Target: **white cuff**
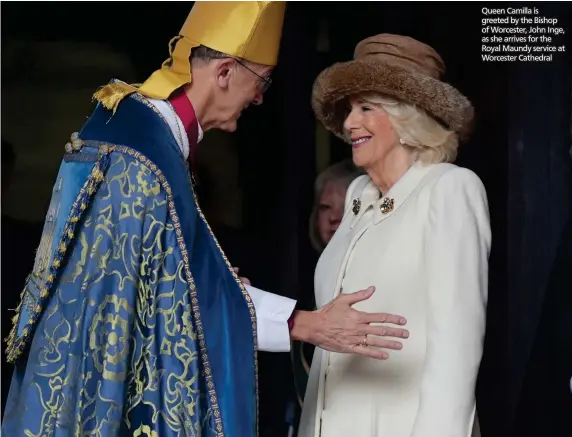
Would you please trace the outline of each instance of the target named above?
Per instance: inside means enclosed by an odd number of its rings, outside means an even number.
[[[292,314],[296,305],[296,301],[291,299],[264,291],[245,284],[245,288],[249,294],[255,307],[257,322],[258,350],[269,352],[290,352],[290,334],[288,326],[288,321]]]

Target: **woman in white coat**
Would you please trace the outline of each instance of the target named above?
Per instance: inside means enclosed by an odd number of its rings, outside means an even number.
[[[305,398],[299,437],[469,437],[477,435],[475,386],[483,349],[491,236],[486,192],[480,179],[471,171],[454,165],[458,144],[469,135],[473,118],[473,106],[460,92],[440,80],[444,67],[441,57],[430,47],[408,37],[384,34],[368,38],[357,45],[353,61],[334,65],[320,74],[314,86],[313,106],[318,119],[331,131],[351,144],[354,163],[367,172],[351,184],[346,199],[343,221],[322,255],[316,268],[315,287],[317,306],[321,307],[338,294],[375,284],[377,292],[370,300],[356,304],[355,308],[366,311],[381,310],[403,315],[408,321],[410,336],[400,352],[384,362],[353,354],[330,353],[316,348]],[[377,338],[365,336],[356,348],[376,346]]]

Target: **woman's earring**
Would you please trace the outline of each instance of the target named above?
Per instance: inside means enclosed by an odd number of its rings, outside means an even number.
[[[404,139],[402,138],[400,138],[399,141],[401,145],[405,145],[406,143]]]

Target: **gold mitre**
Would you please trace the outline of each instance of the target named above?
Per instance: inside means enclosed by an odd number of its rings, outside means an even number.
[[[160,70],[155,71],[141,86],[130,85],[120,82],[106,85],[95,93],[94,98],[103,104],[108,109],[115,111],[122,99],[134,92],[138,92],[149,98],[166,100],[175,90],[192,81],[190,55],[193,48],[202,45],[217,51],[255,63],[271,66],[275,66],[277,62],[285,12],[285,2],[271,1],[196,1],[178,36],[170,41],[170,57],[163,64]]]

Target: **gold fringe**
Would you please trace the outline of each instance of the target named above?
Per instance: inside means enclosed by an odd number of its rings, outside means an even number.
[[[137,87],[121,82],[116,82],[105,85],[93,94],[93,100],[96,100],[103,105],[106,109],[111,110],[115,114],[116,110],[123,99],[133,93],[137,92]]]
[[[15,360],[17,355],[16,350],[16,337],[18,329],[20,314],[22,307],[26,288],[20,293],[20,301],[15,311],[15,315],[11,319],[13,325],[8,336],[4,340],[6,344],[6,359],[8,363],[13,363]],[[26,282],[28,282],[28,278]]]

